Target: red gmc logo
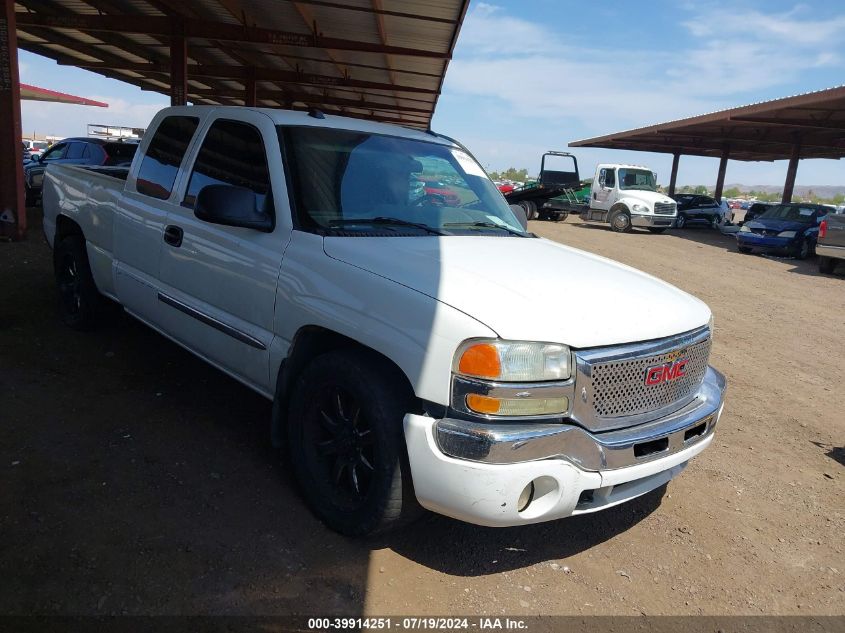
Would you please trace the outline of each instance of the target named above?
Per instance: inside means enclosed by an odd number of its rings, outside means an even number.
[[[673,362],[658,366],[651,367],[646,370],[645,385],[656,385],[665,382],[670,382],[685,376],[685,367],[688,363],[688,359],[682,359]]]

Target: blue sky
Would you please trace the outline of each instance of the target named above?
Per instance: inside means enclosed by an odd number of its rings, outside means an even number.
[[[543,150],[565,149],[569,141],[823,88],[845,83],[845,6],[827,0],[798,3],[773,0],[619,2],[562,2],[558,0],[496,0],[484,3],[473,0],[451,62],[434,121],[434,128],[463,141],[489,170],[514,166],[536,171]],[[21,81],[106,101],[112,106],[107,110],[30,102],[23,102],[23,131],[66,135],[83,133],[88,122],[145,126],[156,110],[168,104],[166,97],[80,70],[57,66],[51,61],[22,51],[20,55]],[[604,150],[576,149],[582,171],[590,172],[597,162],[634,162],[651,166],[666,182],[672,162],[669,155]],[[731,162],[726,179],[728,183],[782,185],[787,164]],[[845,166],[839,161],[803,161],[798,174],[798,184],[845,184]],[[714,184],[718,160],[683,156],[679,176],[680,184]]]

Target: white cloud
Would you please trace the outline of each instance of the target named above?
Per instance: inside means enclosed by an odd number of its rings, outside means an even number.
[[[785,83],[814,68],[835,66],[841,62],[831,34],[845,27],[845,14],[822,21],[800,19],[803,8],[771,16],[756,12],[737,13],[721,8],[696,13],[685,25],[691,36],[684,51],[626,48],[621,56],[619,47],[588,47],[566,44],[566,38],[544,25],[509,15],[501,8],[488,4],[479,4],[468,16],[461,37],[460,55],[451,63],[446,81],[446,92],[501,101],[514,116],[537,117],[554,121],[575,120],[590,129],[595,128],[606,132],[693,115],[742,104],[749,96]]]
[[[104,108],[32,101],[22,101],[22,108],[23,135],[36,134],[40,135],[71,136],[84,136],[87,132],[87,124],[94,123],[135,127],[146,127],[157,111],[170,104],[164,96],[159,103],[133,103],[127,100],[107,95],[93,95],[91,99],[108,103],[110,108]]]

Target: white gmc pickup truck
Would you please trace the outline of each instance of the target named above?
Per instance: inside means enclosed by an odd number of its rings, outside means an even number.
[[[421,506],[465,521],[490,526],[514,526],[596,511],[624,502],[664,485],[710,444],[721,413],[726,385],[723,376],[708,364],[713,319],[707,305],[668,284],[626,266],[537,237],[528,232],[474,158],[459,143],[439,135],[353,119],[309,113],[253,108],[175,107],[156,115],[129,169],[56,165],[47,170],[43,192],[45,236],[53,248],[62,319],[73,328],[93,328],[116,302],[138,319],[273,401],[272,440],[287,451],[304,500],[327,525],[346,534],[364,535],[398,525]],[[444,183],[451,195],[431,195],[425,182]]]

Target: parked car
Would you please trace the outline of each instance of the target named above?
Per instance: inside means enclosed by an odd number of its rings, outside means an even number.
[[[752,220],[760,215],[767,210],[774,206],[774,203],[760,202],[755,202],[748,207],[743,218],[742,223]]]
[[[43,176],[47,166],[55,164],[70,164],[104,166],[129,166],[138,147],[138,141],[112,141],[103,139],[82,137],[80,138],[67,138],[57,143],[36,159],[24,165],[24,177],[26,205],[31,206],[36,204],[41,195]]]
[[[21,142],[23,142],[25,154],[28,154],[28,159],[33,160],[43,154],[50,146],[49,141],[41,141],[25,139]]]
[[[606,509],[663,486],[711,444],[724,402],[725,378],[709,365],[713,314],[703,302],[643,272],[530,234],[473,157],[455,142],[437,134],[343,117],[272,109],[194,106],[166,108],[155,117],[129,170],[61,164],[48,169],[44,180],[44,233],[52,248],[61,317],[72,329],[94,328],[103,317],[105,296],[125,307],[127,311],[273,402],[273,439],[286,452],[304,500],[327,525],[345,534],[360,536],[397,526],[421,506],[458,519],[487,526],[523,525]],[[478,198],[460,208],[435,205],[428,197],[410,203],[411,173],[427,183],[448,175]],[[707,495],[704,487],[692,485],[688,495]]]
[[[799,259],[804,259],[814,254],[820,223],[830,210],[823,205],[791,203],[773,206],[753,220],[744,223],[739,232],[735,233],[737,240],[737,247],[740,252],[747,253],[754,251],[769,252],[794,256]]]
[[[829,213],[820,223],[816,249],[818,260],[819,272],[831,274],[837,264],[845,260],[845,213],[838,211],[835,213]]]
[[[684,228],[689,222],[700,221],[706,222],[710,225],[715,228],[722,222],[724,215],[724,211],[719,203],[713,198],[708,196],[695,194],[675,194],[673,197],[677,204],[677,216],[675,222],[675,228]]]
[[[439,205],[456,207],[460,205],[461,200],[457,193],[441,181],[427,180],[423,182],[426,196],[432,202]]]

